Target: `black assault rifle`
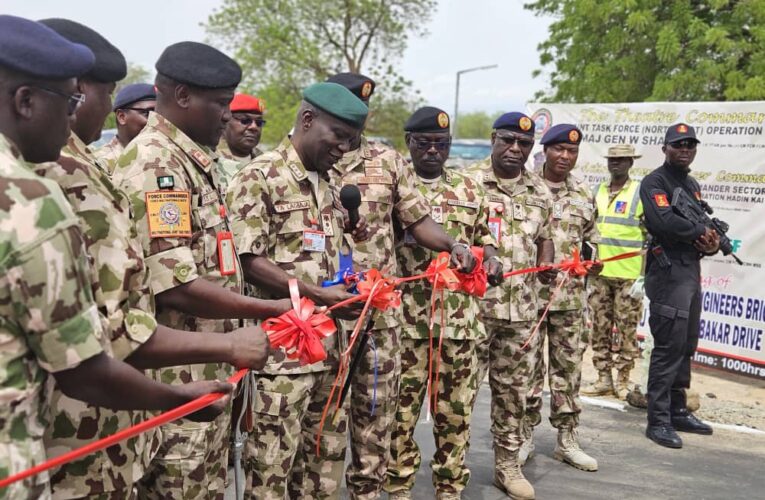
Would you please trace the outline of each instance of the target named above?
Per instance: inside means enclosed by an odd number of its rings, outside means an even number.
[[[677,214],[690,221],[701,224],[716,231],[720,238],[720,243],[719,247],[724,256],[731,255],[740,266],[744,264],[733,252],[733,246],[731,240],[726,234],[729,229],[729,224],[716,218],[708,217],[713,214],[713,210],[706,201],[699,199],[694,199],[681,187],[677,187],[673,192],[671,206]]]

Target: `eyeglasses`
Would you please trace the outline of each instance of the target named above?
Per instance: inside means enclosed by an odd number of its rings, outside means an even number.
[[[451,144],[451,140],[438,141],[416,140],[414,142],[417,149],[421,151],[427,151],[432,148],[434,148],[438,151],[444,151],[448,149]]]
[[[676,149],[682,149],[695,150],[697,146],[698,142],[691,140],[684,140],[676,142],[670,143],[668,144],[671,148]]]
[[[238,121],[242,126],[246,127],[250,126],[254,122],[260,129],[266,124],[266,120],[261,118],[255,119],[248,117],[234,117],[234,119]]]
[[[122,108],[120,109],[127,110],[131,110],[136,112],[142,115],[146,118],[148,118],[150,112],[152,112],[156,110],[153,108]]]
[[[500,141],[504,145],[507,147],[511,147],[512,145],[517,143],[519,147],[525,148],[529,148],[533,146],[534,142],[533,140],[519,138],[515,136],[496,135],[496,139]]]
[[[67,113],[69,116],[73,115],[81,104],[85,102],[86,97],[85,94],[79,93],[69,94],[58,90],[36,85],[31,85],[25,84],[31,87],[45,92],[63,97],[67,99]],[[24,84],[9,92],[12,96]]]

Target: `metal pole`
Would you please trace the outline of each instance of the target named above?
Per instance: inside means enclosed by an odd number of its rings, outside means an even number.
[[[454,114],[452,118],[452,135],[455,140],[457,136],[458,106],[459,100],[460,78],[462,74],[476,71],[492,69],[499,66],[495,64],[492,65],[470,68],[458,71],[457,70],[456,77],[455,100],[454,110]]]

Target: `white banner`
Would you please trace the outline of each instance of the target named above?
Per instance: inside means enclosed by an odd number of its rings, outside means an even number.
[[[695,361],[700,364],[765,380],[765,357],[763,332],[765,325],[765,228],[765,102],[710,102],[704,103],[538,104],[528,104],[528,113],[535,121],[538,140],[550,126],[561,123],[574,123],[584,132],[575,174],[592,185],[608,178],[604,156],[609,146],[624,143],[633,145],[643,157],[636,160],[631,172],[631,177],[639,179],[663,163],[664,157],[661,148],[666,128],[673,123],[683,122],[695,127],[700,143],[691,172],[701,185],[703,196],[714,210],[714,216],[730,224],[729,235],[735,252],[744,262],[743,267],[721,253],[702,259],[702,312],[700,341]],[[537,169],[543,161],[542,149],[537,140],[532,156],[533,168]],[[639,335],[649,331],[646,306],[639,327]]]

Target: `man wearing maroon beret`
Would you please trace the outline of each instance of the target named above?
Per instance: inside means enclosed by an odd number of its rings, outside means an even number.
[[[228,123],[217,149],[220,156],[227,160],[220,163],[222,177],[226,180],[230,179],[243,166],[262,153],[257,147],[261,138],[262,129],[266,122],[263,118],[265,107],[263,100],[249,94],[237,93],[229,106],[233,117]]]

